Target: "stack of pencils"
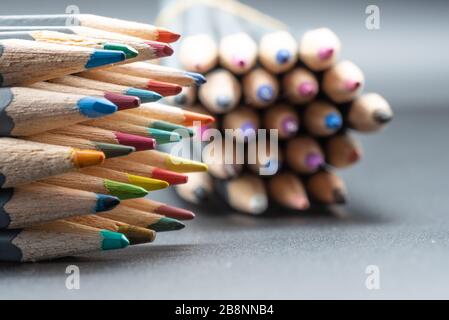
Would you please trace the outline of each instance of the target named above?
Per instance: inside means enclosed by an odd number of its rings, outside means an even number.
[[[192,203],[203,203],[215,190],[232,209],[255,215],[266,212],[271,204],[294,210],[307,210],[311,204],[329,205],[346,203],[347,191],[343,180],[335,174],[335,169],[346,168],[358,162],[362,156],[361,146],[350,131],[374,132],[380,129],[393,118],[393,113],[387,101],[378,93],[362,93],[365,81],[363,73],[357,65],[347,60],[340,60],[341,43],[336,34],[327,27],[306,31],[298,41],[287,31],[266,32],[256,41],[247,33],[238,31],[224,35],[217,42],[209,34],[196,34],[185,36],[180,44],[180,65],[191,72],[205,72],[208,82],[200,88],[184,88],[182,94],[170,99],[172,104],[206,112],[217,117],[217,122],[213,125],[224,133],[226,129],[241,129],[234,137],[237,143],[246,145],[246,155],[258,155],[253,160],[245,159],[244,163],[230,163],[223,158],[230,152],[223,146],[216,146],[215,156],[203,159],[209,166],[209,174],[191,175],[191,184],[177,188],[179,196]],[[257,138],[257,129],[277,130],[279,141],[279,152],[271,150],[269,142]],[[202,43],[203,47],[200,61],[196,50]],[[223,160],[217,159],[221,153]]]
[[[184,225],[180,220],[194,219],[194,214],[189,211],[145,198],[152,191],[188,182],[186,173],[208,170],[205,164],[177,157],[155,150],[157,145],[172,143],[193,136],[193,131],[189,128],[195,120],[205,125],[214,121],[212,117],[157,103],[162,97],[178,94],[185,86],[199,86],[206,81],[201,74],[151,64],[145,61],[169,56],[174,52],[169,44],[177,40],[179,35],[166,29],[145,24],[85,14],[75,15],[22,16],[0,16],[0,261],[26,262],[75,255],[89,252],[124,248],[130,245],[153,242],[157,232],[183,229]],[[68,20],[77,22],[70,26],[65,25]]]

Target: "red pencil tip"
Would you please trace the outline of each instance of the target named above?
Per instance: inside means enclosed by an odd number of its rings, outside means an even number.
[[[168,43],[176,42],[181,36],[181,35],[172,31],[166,30],[168,29],[159,28],[158,31],[158,41]]]
[[[138,151],[151,150],[156,148],[156,140],[151,138],[143,137],[135,135],[123,133],[121,132],[114,132],[116,138],[120,144],[125,145],[131,146],[135,147],[137,152]]]
[[[166,216],[170,218],[172,218],[180,220],[191,220],[195,218],[195,214],[191,211],[167,205],[163,205],[157,209],[155,213]]]
[[[156,92],[163,96],[171,96],[179,94],[182,91],[182,87],[178,85],[169,83],[151,80],[149,80],[148,83],[147,87],[148,89]]]
[[[146,41],[145,43],[149,46],[155,50],[157,57],[162,58],[160,57],[164,57],[171,56],[174,52],[174,51],[168,44],[159,42],[151,41]]]
[[[361,85],[362,84],[358,81],[349,80],[345,81],[345,86],[346,90],[350,91],[354,91],[358,89]]]
[[[113,103],[117,106],[119,111],[134,108],[139,107],[141,103],[140,98],[134,96],[130,96],[118,94],[110,92],[105,92],[104,97],[105,98]]]
[[[350,163],[352,163],[356,162],[361,158],[361,154],[357,150],[353,150],[350,154],[348,159]]]
[[[152,172],[152,178],[166,181],[170,184],[183,184],[187,182],[188,178],[188,176],[186,175],[158,168],[154,168]]]

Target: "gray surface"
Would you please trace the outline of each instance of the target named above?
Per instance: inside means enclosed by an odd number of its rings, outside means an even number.
[[[235,214],[219,215],[203,210],[197,210],[199,216],[180,232],[160,234],[155,244],[133,247],[121,252],[112,252],[47,263],[19,265],[0,265],[0,298],[146,298],[155,299],[176,298],[180,299],[201,298],[449,298],[449,280],[447,273],[449,266],[448,164],[449,152],[443,145],[449,133],[449,114],[448,110],[399,112],[393,125],[381,135],[361,137],[365,147],[365,161],[344,173],[351,195],[350,204],[340,214],[341,218],[328,215],[308,216],[285,216],[277,218],[254,218]],[[69,291],[65,289],[65,269],[68,264],[77,264],[81,269],[81,291]],[[381,272],[381,291],[369,291],[364,287],[366,265],[378,265]],[[160,193],[161,198],[175,204],[180,202],[168,193]]]
[[[124,251],[90,255],[83,258],[36,264],[16,265],[0,264],[0,298],[277,298],[449,298],[449,253],[448,175],[449,151],[446,144],[449,133],[449,91],[446,87],[449,64],[447,1],[432,1],[431,5],[414,1],[376,1],[381,6],[382,27],[380,31],[367,31],[364,27],[364,8],[368,1],[295,1],[283,2],[274,7],[272,0],[247,1],[255,3],[278,18],[283,17],[295,30],[324,25],[333,27],[344,41],[344,57],[354,59],[367,74],[367,89],[383,93],[396,109],[396,119],[383,134],[361,137],[365,150],[365,159],[360,165],[343,172],[351,195],[350,204],[339,214],[340,218],[324,215],[302,217],[290,216],[257,219],[236,214],[219,215],[198,209],[198,218],[180,232],[159,235],[155,244],[130,248]],[[76,0],[83,11],[144,21],[156,15],[150,1],[131,0],[123,2]],[[37,2],[17,0],[1,4],[3,14],[64,12],[65,2],[44,0]],[[65,290],[65,269],[68,264],[77,264],[81,269],[81,291]],[[366,265],[378,265],[381,272],[381,291],[369,291],[364,287]],[[157,192],[156,197],[174,204],[181,204],[171,193]],[[137,8],[131,4],[142,4]]]

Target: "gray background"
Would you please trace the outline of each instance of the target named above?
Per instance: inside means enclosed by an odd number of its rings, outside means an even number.
[[[253,218],[230,212],[217,213],[211,209],[192,208],[199,214],[184,230],[174,233],[160,234],[155,244],[130,248],[121,252],[101,253],[47,263],[16,265],[0,264],[0,298],[148,298],[152,299],[231,298],[449,298],[449,243],[448,180],[449,92],[447,85],[449,62],[449,1],[281,1],[245,1],[286,22],[296,34],[305,29],[327,25],[335,30],[344,43],[343,57],[354,60],[364,70],[367,80],[366,90],[380,92],[390,101],[396,112],[395,121],[381,134],[359,136],[365,148],[365,160],[355,167],[341,172],[347,183],[350,194],[350,204],[331,213],[317,212],[307,215],[283,215],[279,217]],[[82,11],[144,22],[153,20],[157,11],[157,1],[10,1],[1,0],[1,14],[63,13],[66,4],[77,4]],[[366,4],[378,4],[381,10],[381,30],[368,31],[364,24]],[[68,291],[65,287],[65,269],[68,264],[77,264],[81,269],[81,291]],[[381,270],[381,290],[370,291],[365,288],[365,267],[376,264]],[[169,191],[154,193],[154,197],[172,204],[185,205]]]

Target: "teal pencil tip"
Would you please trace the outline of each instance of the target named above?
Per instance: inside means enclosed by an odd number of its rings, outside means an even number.
[[[138,52],[137,50],[130,46],[125,44],[115,43],[105,43],[103,46],[104,49],[107,50],[122,51],[125,55],[127,60],[128,59],[129,59],[137,57],[139,53]]]
[[[157,143],[162,144],[173,142],[177,142],[181,140],[181,136],[178,133],[169,131],[152,128],[148,128],[149,133],[152,138],[156,139]]]
[[[125,61],[126,57],[125,53],[121,51],[110,50],[94,49],[94,50],[85,66],[86,69],[89,69],[106,65],[112,64],[118,62]]]
[[[102,250],[110,250],[126,248],[130,243],[126,236],[120,233],[114,232],[107,230],[101,230],[100,233],[103,239],[102,240]]]
[[[129,88],[126,92],[125,94],[130,96],[134,96],[139,97],[142,103],[155,102],[163,98],[163,96],[153,91],[140,89],[134,88]]]
[[[148,228],[153,230],[157,232],[174,231],[182,229],[186,226],[181,222],[177,220],[172,218],[162,217],[158,222],[148,226]]]
[[[194,134],[193,130],[184,126],[168,122],[166,121],[158,120],[153,122],[153,128],[168,131],[174,131],[176,130],[179,134],[183,135],[185,131],[190,137]]]
[[[119,198],[113,196],[101,194],[97,194],[96,196],[97,198],[95,210],[95,212],[102,212],[110,210],[117,206],[120,202]]]
[[[77,105],[79,109],[80,113],[89,118],[96,118],[105,116],[113,113],[117,111],[118,107],[114,104],[108,100],[103,98],[89,97],[84,97],[78,101]]]

